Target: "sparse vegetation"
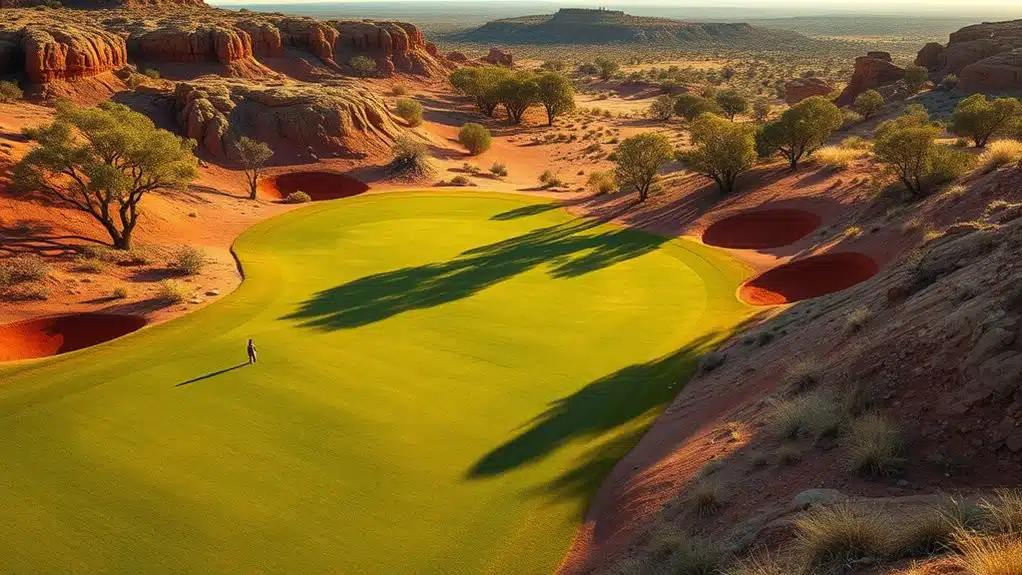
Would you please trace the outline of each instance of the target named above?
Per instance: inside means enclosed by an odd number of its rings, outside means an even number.
[[[911,106],[908,112],[899,118],[885,122],[877,129],[874,150],[877,159],[889,168],[914,197],[924,195],[934,184],[952,180],[967,172],[973,159],[965,152],[935,143],[942,130],[940,127],[931,123],[925,110],[920,106]]]
[[[693,149],[680,155],[680,159],[691,168],[716,182],[721,192],[727,194],[734,192],[739,177],[754,166],[757,157],[754,130],[750,125],[734,123],[712,114],[703,114],[692,123],[690,132]]]
[[[168,279],[160,282],[158,287],[156,299],[161,302],[167,305],[180,303],[185,300],[188,294],[187,288],[180,282]]]
[[[21,255],[12,257],[0,259],[0,294],[19,284],[45,279],[49,272],[49,267],[40,257],[29,255]]]
[[[875,90],[868,90],[857,97],[853,105],[854,110],[862,116],[863,120],[868,120],[881,111],[886,103],[882,95]]]
[[[125,287],[116,287],[112,292],[112,297],[116,299],[124,299],[128,297],[128,293]]]
[[[418,102],[409,98],[402,98],[396,101],[396,114],[400,117],[411,127],[418,127],[423,123],[424,113],[424,107]]]
[[[800,555],[804,573],[815,573],[818,568],[845,565],[868,556],[881,557],[890,547],[890,527],[886,518],[873,510],[853,507],[843,504],[812,509],[795,520],[797,539],[797,548]]]
[[[821,391],[817,391],[786,400],[781,401],[776,404],[770,417],[770,425],[775,436],[781,439],[795,439],[801,436],[817,437],[834,433],[840,424],[840,419],[834,398],[828,393]]]
[[[700,514],[704,515],[712,513],[724,506],[724,497],[723,492],[719,485],[712,481],[704,479],[696,484],[692,493],[692,504],[695,511]]]
[[[839,146],[827,146],[821,148],[814,153],[814,160],[820,165],[836,171],[840,171],[846,169],[854,162],[867,156],[869,151],[852,148],[846,148]]]
[[[206,257],[203,251],[195,247],[186,245],[179,248],[175,253],[170,265],[172,269],[184,275],[195,275],[199,273],[207,263]]]
[[[308,203],[312,201],[311,196],[305,192],[300,190],[298,190],[289,194],[284,198],[284,202],[288,204],[295,204]]]
[[[1017,163],[1022,159],[1022,142],[1010,139],[1003,139],[991,142],[980,156],[978,162],[980,169],[987,173],[991,172],[1005,165]]]
[[[905,84],[910,93],[914,94],[918,92],[929,83],[929,73],[927,69],[920,66],[908,66],[905,70]]]
[[[901,456],[902,446],[899,429],[890,422],[876,414],[867,414],[853,423],[848,439],[848,448],[847,465],[850,470],[869,475],[890,475],[899,470],[903,460]]]
[[[590,173],[587,178],[587,187],[594,193],[598,195],[610,193],[614,191],[616,187],[615,176],[611,169],[606,171],[595,171]]]
[[[786,379],[786,389],[794,393],[799,394],[809,391],[815,388],[823,381],[824,373],[824,367],[819,360],[812,358],[801,358],[793,361],[788,365],[785,371]]]
[[[361,78],[366,78],[374,74],[377,69],[377,64],[375,60],[367,56],[359,55],[349,59],[349,65],[355,73],[357,75]]]
[[[273,155],[271,148],[265,143],[243,136],[239,140],[237,145],[249,189],[249,198],[255,200],[258,193],[258,185],[261,175],[266,163]]]
[[[18,84],[12,81],[6,80],[0,82],[0,102],[7,103],[15,100],[19,100],[23,98],[24,94]]]
[[[401,136],[397,140],[392,148],[392,159],[388,167],[391,174],[399,177],[416,178],[423,178],[435,174],[435,168],[432,164],[432,158],[426,145],[407,136]]]
[[[661,95],[655,99],[649,108],[648,113],[649,117],[655,120],[662,121],[670,120],[674,113],[674,107],[675,103],[674,98],[669,95]]]
[[[494,162],[490,169],[490,173],[499,178],[508,177],[508,170],[505,164],[498,162]]]
[[[490,148],[492,141],[492,137],[489,129],[479,124],[473,123],[467,123],[460,129],[458,137],[459,142],[468,150],[471,155],[478,155],[483,153]]]
[[[615,152],[615,162],[617,166],[615,172],[616,179],[620,186],[634,189],[639,195],[640,201],[645,201],[657,180],[660,171],[674,156],[670,141],[665,135],[651,132],[646,132],[623,140],[618,146]]]
[[[975,94],[963,100],[959,103],[953,115],[952,130],[954,134],[971,139],[977,148],[984,148],[992,138],[1009,135],[1016,130],[1022,117],[1022,104],[1016,98],[999,98],[992,100],[988,100],[985,94]]]
[[[828,137],[842,125],[842,111],[831,102],[822,97],[811,97],[786,110],[777,121],[767,124],[761,134],[761,149],[769,152],[779,152],[789,161],[792,171],[797,170],[800,161],[822,146]]]

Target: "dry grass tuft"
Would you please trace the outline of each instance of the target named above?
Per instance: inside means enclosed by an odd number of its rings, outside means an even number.
[[[823,366],[819,361],[814,358],[803,358],[794,361],[787,366],[786,371],[786,375],[787,389],[797,394],[806,392],[816,387],[823,379]]]
[[[993,501],[985,500],[979,504],[979,508],[984,512],[990,525],[990,529],[996,533],[1003,534],[1022,535],[1022,490],[1003,489],[996,491],[996,497]]]
[[[845,318],[846,326],[847,333],[857,333],[869,322],[873,314],[867,307],[860,307],[848,313]]]
[[[781,439],[795,439],[801,436],[813,436],[817,437],[836,432],[841,423],[834,397],[824,392],[815,392],[789,400],[778,402],[775,407],[769,422],[775,436]]]
[[[692,502],[693,508],[699,515],[708,515],[722,508],[725,503],[724,492],[716,482],[704,479],[695,485],[693,492],[693,497]]]
[[[846,505],[840,504],[811,510],[795,520],[797,546],[805,572],[814,574],[821,567],[832,565],[845,565],[853,561],[869,556],[883,555],[891,546],[889,519],[872,510],[856,509]]]
[[[764,557],[755,557],[736,561],[734,565],[729,568],[722,571],[722,575],[789,575],[791,571],[780,565],[776,560],[766,556]]]
[[[991,537],[985,537],[962,531],[958,534],[956,546],[960,554],[957,558],[957,564],[967,575],[1017,575],[1022,574],[1022,540],[1016,535],[1006,535]]]
[[[1008,164],[1018,163],[1022,158],[1022,142],[1017,140],[1006,139],[995,141],[989,144],[984,151],[979,157],[979,170],[983,173],[988,173]]]
[[[897,472],[904,461],[901,456],[902,444],[898,427],[876,414],[866,414],[853,424],[849,438],[847,463],[849,470],[870,475],[890,475]]]
[[[848,148],[836,146],[828,146],[818,149],[814,154],[815,161],[825,167],[838,171],[846,169],[853,163],[858,160],[865,157],[869,154],[868,150],[851,147]]]

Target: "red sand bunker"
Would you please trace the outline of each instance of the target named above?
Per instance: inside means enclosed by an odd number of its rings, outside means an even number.
[[[862,254],[853,252],[825,254],[789,263],[770,270],[749,281],[741,287],[739,294],[744,301],[753,305],[778,305],[817,297],[845,289],[870,278],[878,272],[879,267],[872,259]]]
[[[357,195],[370,190],[368,185],[352,177],[340,173],[330,172],[313,172],[294,172],[280,175],[264,180],[261,186],[265,194],[283,199],[297,191],[302,191],[309,195],[313,201],[329,200]]]
[[[781,247],[793,243],[811,233],[821,225],[821,218],[816,214],[803,210],[778,208],[745,212],[719,221],[708,227],[703,235],[703,242],[709,245],[734,249],[761,249]]]
[[[45,357],[82,349],[108,341],[136,331],[146,325],[147,321],[141,316],[89,313],[84,313],[35,319],[0,326],[0,361],[7,361]]]

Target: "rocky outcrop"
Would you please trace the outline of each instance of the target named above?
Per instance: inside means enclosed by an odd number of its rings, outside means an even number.
[[[447,54],[446,58],[451,62],[458,63],[464,63],[469,61],[468,56],[462,52],[454,51]]]
[[[40,84],[63,80],[72,80],[91,77],[110,72],[125,65],[128,59],[125,40],[119,36],[97,28],[63,24],[50,26],[36,25],[25,27],[18,36],[20,40],[17,45],[24,57],[24,70],[30,82]],[[15,66],[9,60],[6,64],[9,70]],[[12,41],[10,47],[15,47]]]
[[[949,74],[956,74],[961,78],[957,88],[968,92],[1007,91],[1022,90],[1022,67],[1019,63],[1018,50],[1022,48],[1022,20],[994,23],[986,23],[968,27],[951,34],[947,46],[933,43],[925,45],[917,55],[916,64],[927,68],[936,81]]]
[[[172,97],[178,126],[184,135],[197,141],[201,152],[216,160],[238,161],[236,143],[239,136],[248,136],[268,143],[279,158],[308,159],[377,153],[386,150],[401,131],[382,101],[348,81],[337,81],[325,84],[289,83],[281,85],[267,85],[205,77],[198,81],[177,84]]]
[[[490,49],[489,53],[479,60],[492,65],[507,67],[509,68],[513,67],[513,57],[511,53],[506,53],[496,47]]]
[[[834,91],[834,87],[822,78],[812,77],[810,78],[801,78],[792,80],[785,84],[785,99],[788,104],[795,104],[810,97],[817,96],[826,96],[830,94]]]
[[[856,59],[853,74],[847,86],[836,101],[839,106],[851,105],[859,95],[869,90],[876,89],[894,84],[904,79],[906,70],[892,63],[890,54],[885,52],[871,52],[866,55]]]
[[[347,61],[355,55],[367,55],[377,60],[377,70],[386,76],[398,72],[432,76],[446,74],[446,67],[439,57],[436,46],[426,41],[421,31],[415,25],[401,22],[355,21],[332,22],[339,34],[335,51],[339,61]]]
[[[132,56],[141,60],[163,62],[202,62],[213,61],[225,64],[244,59],[253,57],[253,48],[250,34],[243,30],[221,27],[202,27],[192,30],[164,27],[132,38]]]

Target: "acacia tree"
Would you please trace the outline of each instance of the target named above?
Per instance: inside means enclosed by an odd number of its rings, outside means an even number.
[[[673,115],[675,102],[672,96],[664,94],[656,98],[649,108],[648,113],[652,119],[660,121],[668,121]]]
[[[779,119],[764,126],[762,133],[762,144],[767,152],[777,151],[787,158],[793,171],[798,169],[798,162],[823,145],[828,137],[843,124],[843,116],[840,109],[824,97],[814,96],[801,101],[784,112]]]
[[[1017,127],[1022,116],[1022,104],[1016,98],[998,98],[990,102],[984,94],[974,94],[960,102],[953,115],[952,131],[957,135],[972,139],[977,148],[984,148],[991,138],[1007,134]]]
[[[363,55],[359,55],[352,58],[349,63],[352,68],[361,78],[365,78],[374,73],[377,69],[377,64],[375,60]]]
[[[913,196],[922,196],[935,182],[954,179],[969,170],[972,159],[966,152],[935,143],[943,130],[942,126],[930,122],[927,112],[919,105],[911,106],[906,114],[896,119],[885,122],[878,127],[874,146],[874,154],[902,183]]]
[[[570,111],[575,107],[574,97],[575,93],[571,80],[565,75],[558,73],[548,73],[540,76],[536,81],[538,98],[546,110],[548,119],[548,125],[553,125],[553,121],[557,116]]]
[[[498,91],[498,87],[502,81],[510,75],[510,71],[506,68],[494,66],[486,66],[484,67],[470,67],[460,68],[451,74],[450,81],[453,87],[458,91],[473,98],[477,107],[484,115],[492,117],[500,101]]]
[[[724,112],[717,103],[713,100],[693,94],[681,94],[675,99],[674,110],[676,114],[690,121],[698,117],[704,113],[710,113],[723,116]]]
[[[245,173],[246,181],[249,188],[249,197],[254,200],[257,198],[258,184],[262,171],[266,163],[274,153],[267,144],[247,137],[241,137],[238,142],[237,147]]]
[[[695,148],[679,156],[688,167],[703,174],[716,182],[722,193],[729,194],[734,191],[739,176],[750,169],[755,163],[757,156],[754,135],[755,128],[747,124],[738,124],[713,114],[703,114],[694,121],[690,128],[691,142]]]
[[[735,117],[746,112],[749,108],[749,103],[746,97],[735,90],[728,90],[719,93],[715,98],[716,102],[729,120],[733,121]]]
[[[853,109],[863,117],[863,120],[868,120],[879,112],[886,103],[882,95],[877,90],[868,90],[857,97],[853,104]]]
[[[496,87],[496,96],[505,109],[510,123],[516,125],[521,124],[525,113],[528,108],[539,102],[539,89],[535,78],[530,72],[517,72],[503,79]]]
[[[149,192],[182,188],[197,177],[197,160],[193,153],[196,143],[157,128],[151,120],[121,104],[105,102],[94,108],[77,108],[63,101],[57,105],[55,122],[39,127],[24,130],[24,135],[37,144],[13,169],[13,180],[17,188],[28,193],[38,193],[59,204],[88,213],[105,228],[117,249],[130,249],[132,234],[140,217],[139,205]]]
[[[617,166],[615,176],[620,187],[633,187],[639,194],[640,201],[645,201],[663,166],[673,158],[673,150],[669,140],[665,135],[652,132],[645,132],[621,141],[614,155]]]
[[[595,61],[595,64],[598,69],[601,80],[606,81],[615,75],[620,70],[620,65],[616,62],[604,58],[600,58]]]

